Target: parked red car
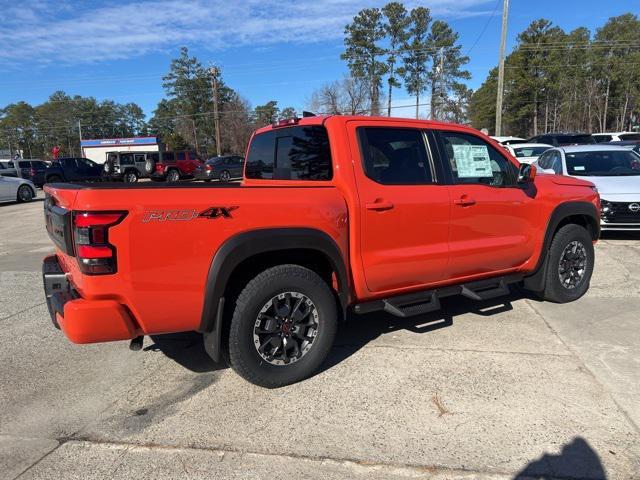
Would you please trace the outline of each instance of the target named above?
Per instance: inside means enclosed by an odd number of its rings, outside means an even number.
[[[196,153],[191,151],[182,151],[174,152],[171,151],[167,152],[160,152],[159,161],[149,157],[146,162],[145,168],[152,180],[161,181],[175,182],[185,178],[192,178],[197,167],[203,165],[202,161]]]

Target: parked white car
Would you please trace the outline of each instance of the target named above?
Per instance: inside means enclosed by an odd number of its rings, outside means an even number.
[[[505,148],[521,163],[525,163],[530,164],[537,160],[540,155],[549,149],[554,147],[550,145],[537,143],[523,143],[521,144],[516,144],[506,145]]]
[[[524,138],[512,136],[491,136],[490,138],[503,145],[508,145],[521,143],[525,143],[526,141]]]
[[[593,133],[592,136],[597,143],[612,142],[623,141],[640,140],[640,132],[605,132],[601,133]]]
[[[601,217],[601,229],[606,230],[640,230],[640,155],[628,148],[615,146],[610,145],[584,145],[553,148],[543,153],[534,164],[541,173],[564,175],[580,178],[594,183],[600,193],[602,206]]]
[[[29,180],[21,178],[10,177],[4,176],[0,176],[0,202],[28,202],[37,196],[36,186]]]

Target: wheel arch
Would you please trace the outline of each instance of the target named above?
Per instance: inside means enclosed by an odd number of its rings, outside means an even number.
[[[304,266],[313,270],[321,276],[335,293],[342,312],[346,312],[349,296],[349,286],[346,262],[338,246],[330,236],[319,230],[307,228],[278,228],[255,230],[241,233],[230,238],[218,249],[211,263],[205,287],[205,296],[199,331],[205,335],[205,346],[210,356],[218,362],[220,355],[220,344],[222,336],[226,298],[235,293],[257,274],[273,266],[285,264],[294,264]],[[336,287],[332,288],[334,274]]]
[[[593,241],[597,240],[600,235],[600,229],[599,214],[594,204],[586,201],[572,201],[562,203],[555,207],[549,218],[545,232],[539,259],[533,274],[525,278],[524,282],[527,289],[534,291],[541,291],[544,287],[544,279],[546,275],[548,252],[554,236],[559,229],[568,224],[577,224],[583,226],[590,234]]]

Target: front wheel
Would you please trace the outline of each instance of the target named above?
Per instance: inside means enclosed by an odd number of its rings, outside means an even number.
[[[331,349],[337,328],[337,308],[335,299],[326,283],[313,271],[297,265],[281,265],[266,270],[250,281],[238,297],[230,326],[228,342],[229,362],[236,372],[251,383],[268,388],[276,388],[297,382],[309,377],[320,367]]]
[[[588,289],[594,266],[595,255],[591,235],[584,227],[574,224],[568,224],[559,229],[552,240],[548,255],[548,262],[544,289],[542,297],[546,300],[558,303],[566,303],[576,300],[584,295]]]
[[[21,185],[18,190],[17,193],[17,201],[21,203],[29,202],[33,199],[34,193],[28,185]]]

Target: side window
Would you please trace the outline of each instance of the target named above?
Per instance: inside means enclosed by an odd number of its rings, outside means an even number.
[[[29,161],[20,161],[18,162],[19,168],[30,168],[31,166]]]
[[[85,169],[94,167],[96,164],[89,160],[84,158],[76,158],[76,161],[78,168]]]
[[[550,160],[550,166],[549,168],[553,169],[555,173],[559,175],[562,174],[562,167],[561,156],[559,152],[558,151],[554,151],[551,155]]]
[[[416,185],[433,183],[433,177],[426,151],[423,131],[415,129],[366,127],[357,128],[362,154],[363,167],[367,177],[378,183],[388,185]]]
[[[500,187],[516,185],[517,176],[516,167],[492,146],[480,138],[470,134],[458,132],[439,132],[441,137],[449,167],[452,173],[453,182],[457,184],[481,184]]]
[[[545,169],[551,168],[549,166],[549,162],[552,152],[544,152],[539,158],[537,162],[540,168]]]
[[[177,152],[176,155],[176,159],[179,161],[184,161],[186,158],[186,153],[184,152]]]
[[[155,162],[159,162],[159,153],[155,152],[157,153],[152,153],[148,155],[148,158],[154,161]]]
[[[145,158],[146,158],[145,154],[134,154],[134,162],[139,163],[145,162]]]
[[[321,126],[306,126],[304,127],[291,127],[269,131],[254,137],[251,143],[247,164],[246,172],[247,178],[320,181],[330,180],[332,176],[332,163],[328,136],[325,128]]]
[[[269,179],[273,178],[275,147],[275,131],[269,131],[255,136],[251,142],[249,153],[247,160],[246,173],[247,178],[262,179]]]
[[[166,162],[170,162],[174,161],[174,152],[164,152],[162,158],[163,156],[162,160]]]

